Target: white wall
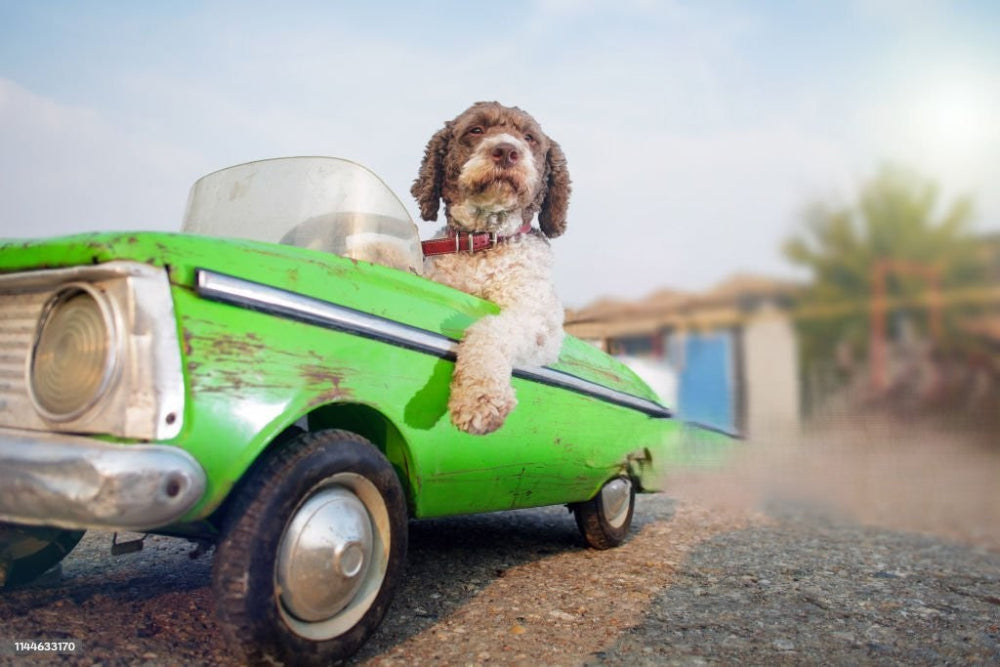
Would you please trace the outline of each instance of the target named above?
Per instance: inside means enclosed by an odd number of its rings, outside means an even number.
[[[757,312],[752,320],[746,323],[743,332],[743,368],[746,385],[746,434],[753,439],[796,432],[799,426],[799,413],[800,395],[797,346],[795,333],[790,319],[775,308],[768,308]]]

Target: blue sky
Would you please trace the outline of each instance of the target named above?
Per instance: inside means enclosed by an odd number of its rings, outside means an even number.
[[[780,242],[801,224],[802,211],[813,201],[850,201],[859,186],[885,161],[909,166],[942,184],[944,197],[970,193],[976,201],[979,229],[1000,230],[1000,3],[981,1],[864,0],[783,2],[544,0],[513,2],[75,2],[0,0],[0,236],[41,236],[101,229],[178,229],[191,182],[207,172],[249,160],[293,154],[340,155],[366,164],[382,176],[417,216],[408,192],[429,135],[473,101],[492,98],[529,110],[565,149],[575,186],[567,235],[555,241],[558,289],[568,305],[579,306],[603,295],[638,297],[662,287],[703,289],[739,270],[781,276],[797,275],[780,254]],[[438,228],[434,223],[419,223],[425,237]]]

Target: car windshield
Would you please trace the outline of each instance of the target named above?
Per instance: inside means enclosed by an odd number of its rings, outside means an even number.
[[[419,272],[422,256],[417,228],[399,199],[379,177],[362,165],[344,159],[327,157],[293,157],[256,161],[227,168],[202,177],[191,188],[182,228],[187,233],[279,243],[314,249]]]

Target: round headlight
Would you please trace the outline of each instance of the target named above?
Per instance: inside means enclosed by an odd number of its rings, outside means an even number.
[[[113,308],[101,292],[86,284],[76,282],[61,289],[49,299],[42,311],[29,364],[29,391],[35,407],[43,417],[55,421],[67,421],[79,417],[102,397],[114,379],[118,365],[118,337]]]

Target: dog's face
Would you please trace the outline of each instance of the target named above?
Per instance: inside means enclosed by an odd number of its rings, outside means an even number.
[[[429,141],[419,175],[411,190],[420,204],[424,220],[436,220],[440,199],[445,201],[448,224],[463,231],[489,231],[509,235],[539,212],[539,222],[543,232],[550,237],[558,236],[565,229],[565,214],[570,190],[569,177],[562,152],[557,143],[546,136],[532,116],[515,107],[506,107],[495,102],[483,102],[475,104],[446,125]]]
[[[533,119],[521,111],[494,105],[480,105],[456,119],[451,148],[445,157],[445,173],[454,177],[444,180],[442,196],[449,205],[450,220],[466,231],[498,231],[508,216],[513,219],[515,229],[520,226],[523,213],[537,197],[549,142]]]

